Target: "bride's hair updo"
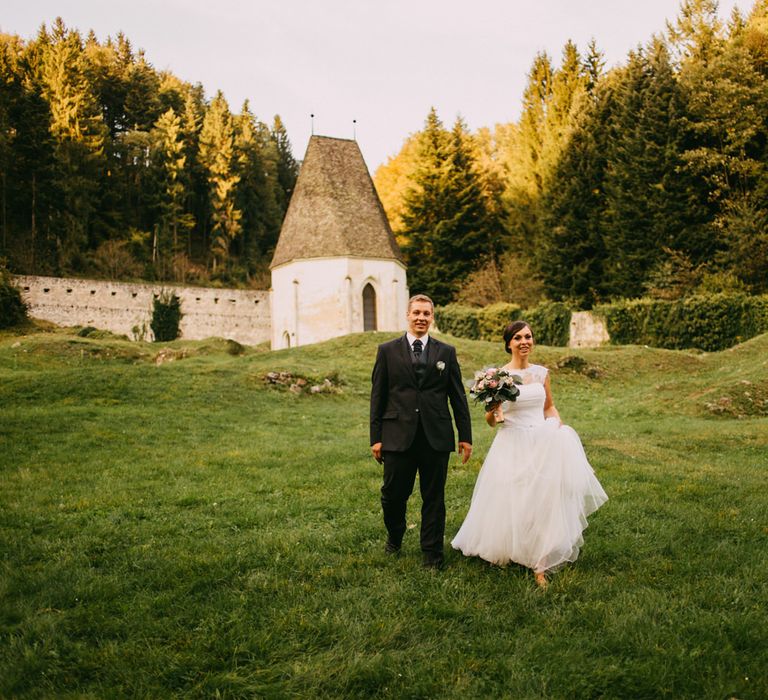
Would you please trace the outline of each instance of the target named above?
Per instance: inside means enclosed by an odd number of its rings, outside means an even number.
[[[510,354],[509,344],[512,338],[521,330],[527,326],[530,330],[530,326],[525,320],[516,320],[506,327],[503,334],[505,351]],[[531,329],[531,333],[533,337],[533,332]]]

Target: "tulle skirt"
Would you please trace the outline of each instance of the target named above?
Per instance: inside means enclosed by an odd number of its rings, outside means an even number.
[[[569,562],[575,561],[583,544],[583,531],[587,526],[587,517],[601,506],[608,498],[588,461],[577,433],[571,428],[551,420],[535,427],[500,426],[479,474],[466,518],[451,544],[468,556],[476,556],[495,564],[518,563],[539,572],[551,571]]]

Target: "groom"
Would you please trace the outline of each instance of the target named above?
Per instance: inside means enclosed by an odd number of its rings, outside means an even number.
[[[434,316],[434,304],[427,295],[415,295],[409,301],[407,313],[408,331],[404,336],[380,345],[373,370],[370,412],[370,439],[373,456],[384,468],[381,502],[388,535],[385,551],[394,554],[399,552],[406,527],[406,503],[412,492],[418,470],[422,501],[420,542],[425,567],[442,569],[445,514],[444,490],[450,453],[455,449],[453,427],[448,407],[450,403],[459,435],[459,451],[465,464],[471,455],[471,422],[460,369],[454,348],[427,335]]]

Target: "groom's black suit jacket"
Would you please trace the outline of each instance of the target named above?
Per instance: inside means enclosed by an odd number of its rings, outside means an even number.
[[[449,452],[456,448],[451,416],[447,408],[450,402],[460,441],[471,443],[471,420],[455,348],[430,336],[426,349],[426,364],[419,382],[407,336],[404,335],[379,346],[376,361],[373,369],[370,414],[370,445],[380,442],[384,451],[405,451],[412,445],[420,421],[427,440],[434,450]],[[438,363],[444,363],[443,370],[438,369]]]

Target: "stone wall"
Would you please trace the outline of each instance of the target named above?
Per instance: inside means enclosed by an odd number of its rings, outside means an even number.
[[[230,338],[244,344],[253,345],[269,341],[271,332],[270,291],[260,291],[183,287],[167,285],[139,284],[34,276],[16,276],[15,282],[28,306],[29,315],[34,318],[50,321],[62,326],[90,326],[135,338],[137,329],[146,328],[146,339],[152,339],[150,324],[153,300],[165,288],[180,298],[183,317],[180,324],[181,337],[188,339],[202,339],[210,337]]]
[[[588,311],[577,311],[572,313],[570,323],[569,347],[596,347],[608,343],[610,339],[607,329],[603,320]]]

